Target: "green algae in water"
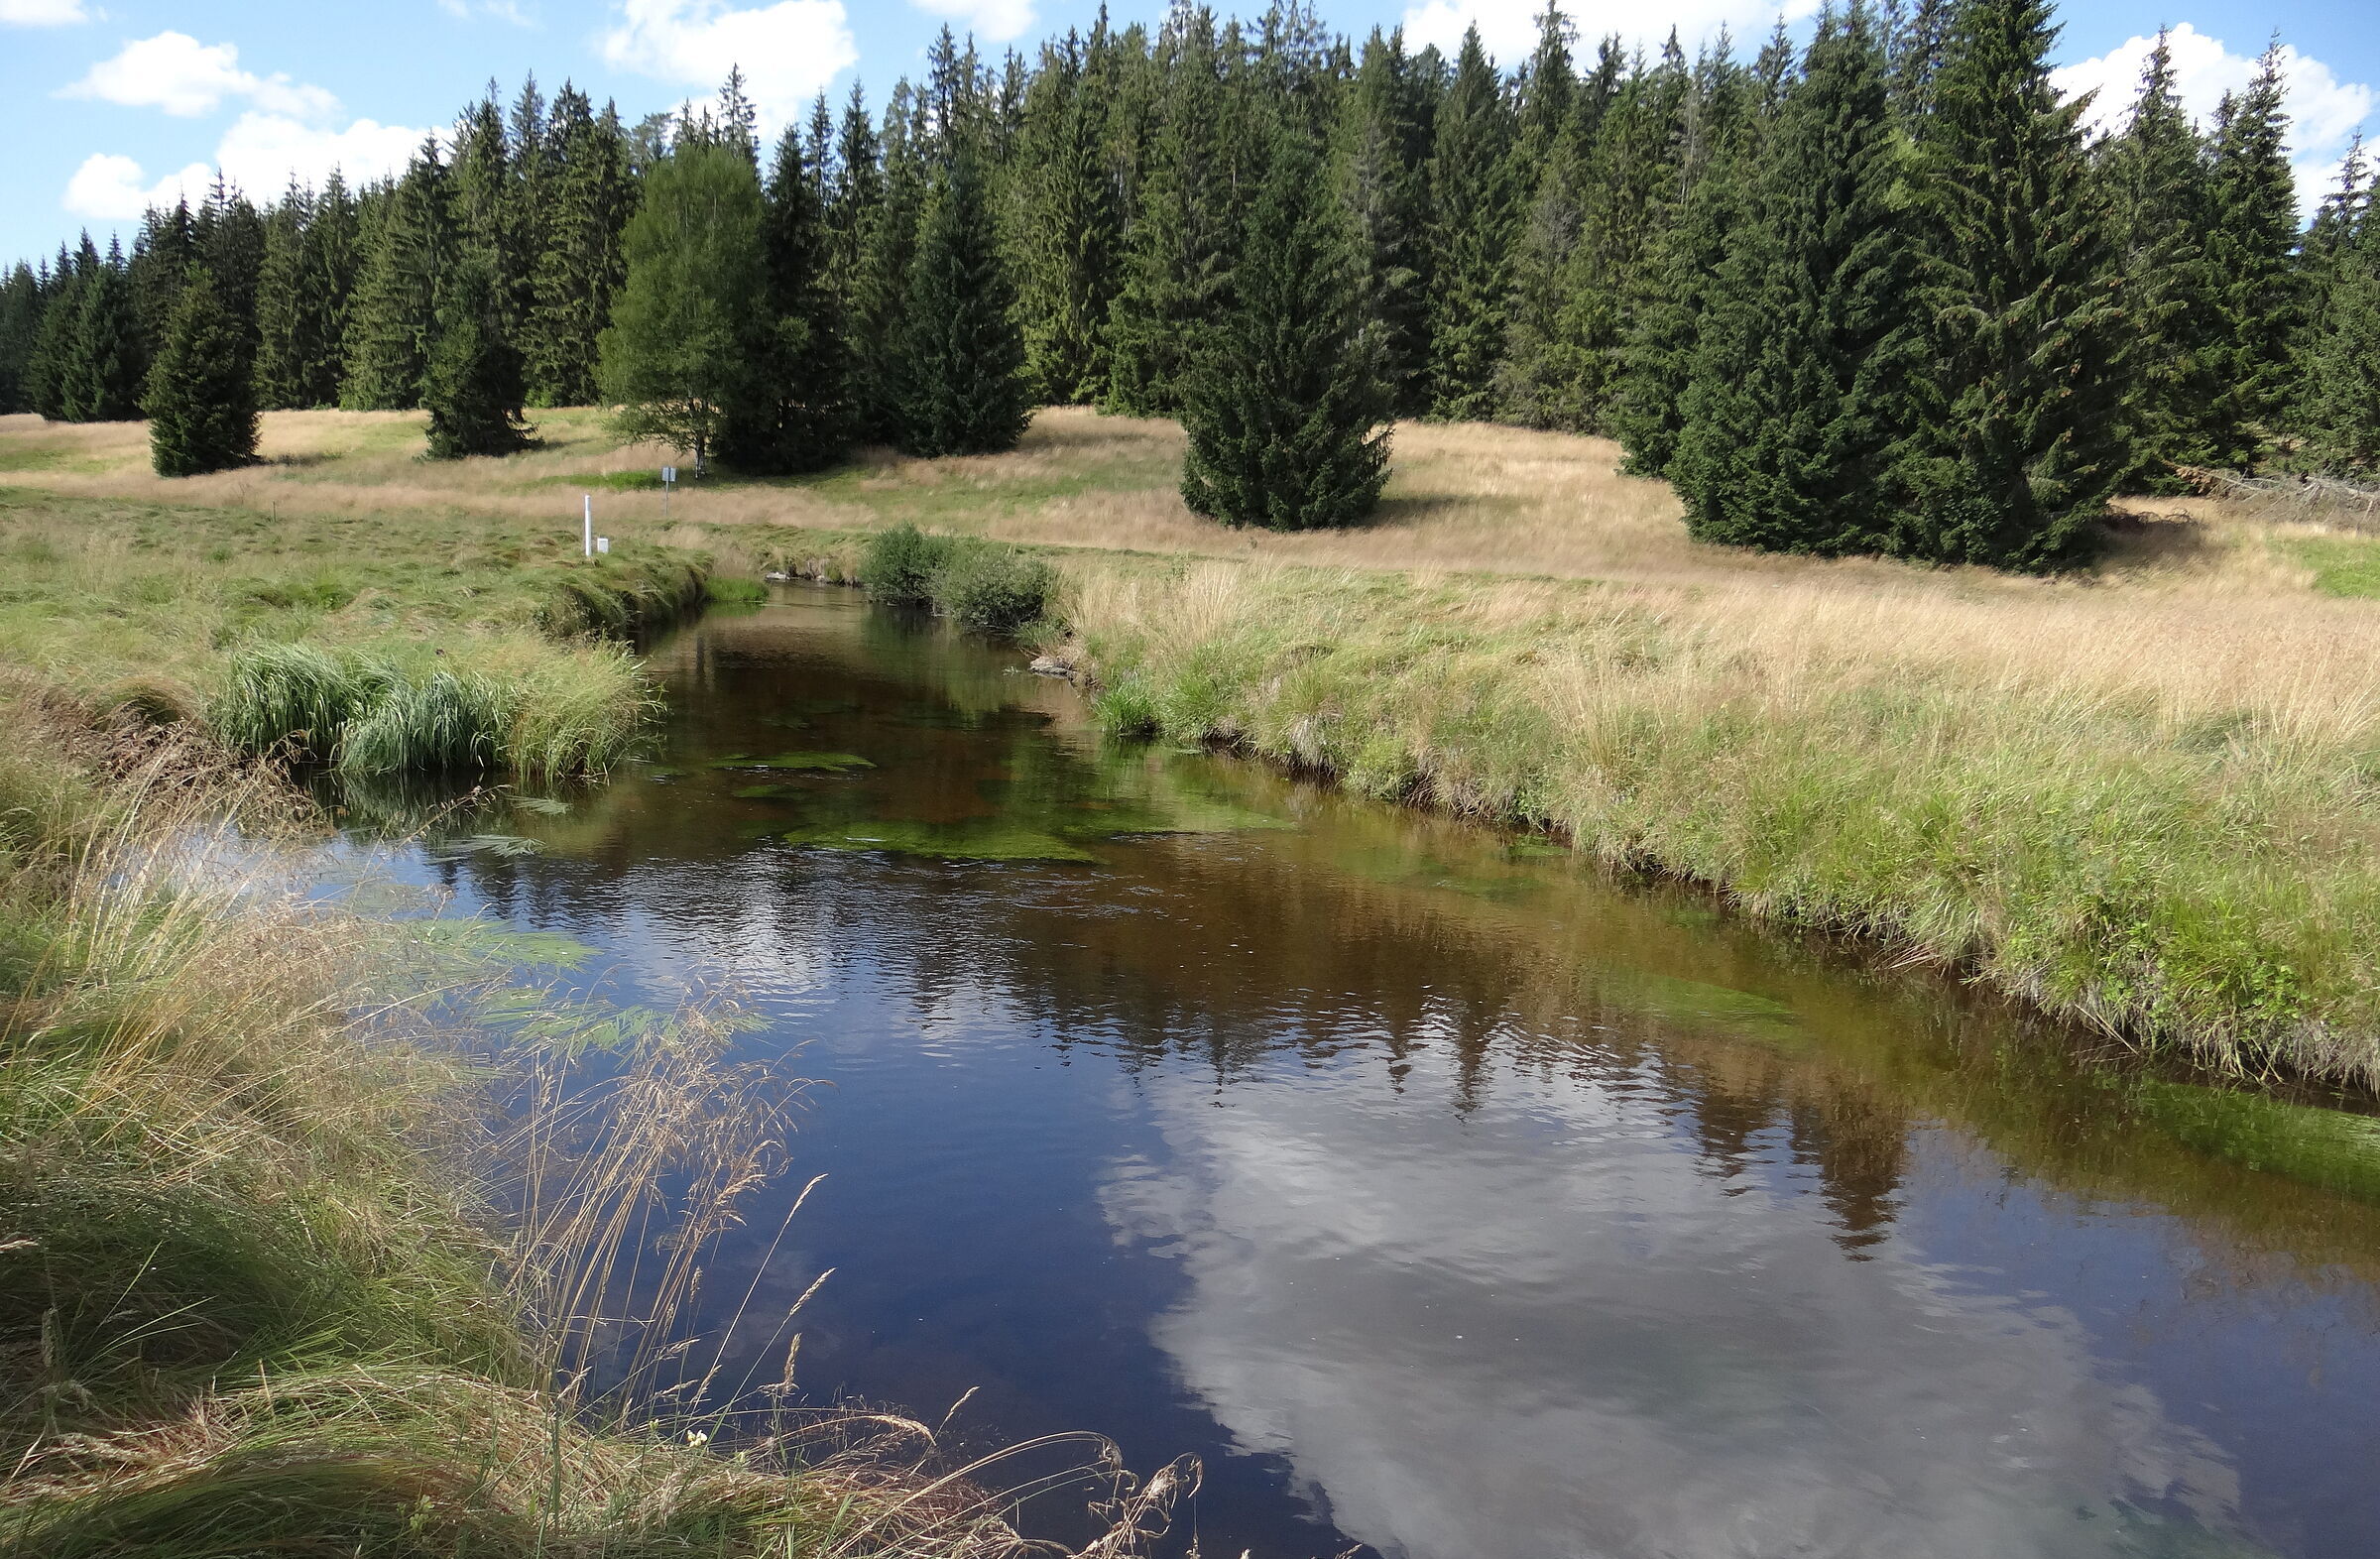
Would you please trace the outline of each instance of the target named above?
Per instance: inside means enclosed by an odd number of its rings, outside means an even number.
[[[875,764],[866,758],[847,753],[802,752],[781,754],[767,758],[757,758],[746,755],[734,755],[712,761],[708,766],[714,770],[782,771],[837,774],[877,768]]]
[[[997,818],[961,823],[935,823],[901,820],[840,822],[793,829],[780,834],[786,842],[807,847],[853,852],[883,852],[948,860],[1003,862],[1092,862],[1097,858],[1079,845],[1060,837]]]
[[[2250,1169],[2274,1174],[2366,1202],[2380,1203],[2380,1121],[2346,1112],[2294,1104],[2245,1092],[2141,1078],[2131,1085],[2129,1102],[2136,1116],[2195,1149]]]

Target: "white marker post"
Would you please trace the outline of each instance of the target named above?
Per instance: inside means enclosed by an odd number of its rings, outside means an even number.
[[[590,495],[583,495],[584,508],[583,515],[583,554],[590,557],[594,554],[594,539],[592,529],[592,500]]]
[[[664,465],[660,471],[663,488],[663,502],[661,508],[662,519],[667,520],[670,493],[676,480],[676,468],[672,465]]]

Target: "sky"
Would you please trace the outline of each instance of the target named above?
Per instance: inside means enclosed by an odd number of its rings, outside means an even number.
[[[130,236],[146,203],[203,187],[218,167],[259,198],[341,166],[352,182],[400,167],[425,134],[442,128],[495,77],[508,99],[529,71],[549,90],[568,77],[630,119],[712,91],[733,63],[746,71],[768,130],[800,115],[820,88],[839,102],[857,77],[878,106],[894,77],[916,71],[938,27],[973,33],[992,56],[1091,22],[1098,0],[374,0],[366,5],[322,0],[0,0],[0,259],[46,253],[79,229]],[[2058,58],[2069,90],[2099,87],[2102,110],[2121,111],[2155,30],[2172,26],[2186,104],[2206,115],[2226,88],[2243,84],[2273,34],[2286,46],[2302,201],[2311,207],[2357,130],[2380,142],[2380,0],[2068,0]],[[1491,53],[1507,64],[1527,52],[1541,0],[1323,0],[1324,21],[1351,34],[1402,24],[1411,42],[1451,45],[1476,21]],[[1579,0],[1567,7],[1587,40],[1611,32],[1654,46],[1675,25],[1690,51],[1724,25],[1755,41],[1779,15],[1778,0]],[[1118,21],[1158,20],[1164,0],[1110,0]],[[1785,0],[1783,15],[1806,26],[1820,0]]]

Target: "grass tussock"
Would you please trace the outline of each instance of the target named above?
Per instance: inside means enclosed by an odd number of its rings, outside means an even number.
[[[516,665],[446,667],[438,652],[425,656],[416,647],[373,646],[332,649],[306,644],[256,643],[240,647],[227,658],[220,691],[207,709],[214,735],[235,753],[284,756],[330,765],[349,777],[378,777],[406,773],[503,769],[528,779],[604,772],[628,753],[657,704],[643,673],[625,650],[615,644],[588,644],[536,655]]]
[[[19,739],[0,760],[0,1556],[357,1555],[1016,1555],[1008,1496],[931,1461],[934,1437],[918,1425],[794,1411],[789,1367],[760,1421],[723,1421],[700,1351],[673,1323],[719,1234],[737,1218],[744,1190],[784,1168],[782,1087],[729,1058],[732,1010],[700,1006],[638,1031],[589,1078],[566,1025],[493,1064],[454,1044],[443,1023],[488,999],[522,997],[502,940],[468,922],[371,920],[321,897],[274,839],[283,793],[258,773],[122,728],[111,746],[37,686],[6,704]],[[1112,1464],[1086,1469],[1113,1491],[1126,1482]],[[335,698],[312,683],[289,698]]]

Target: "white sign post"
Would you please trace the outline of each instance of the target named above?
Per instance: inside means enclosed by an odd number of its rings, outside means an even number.
[[[584,508],[583,513],[583,554],[590,557],[594,554],[594,538],[592,528],[592,500],[590,495],[583,495]]]
[[[672,465],[666,465],[661,468],[661,478],[663,486],[663,502],[661,508],[662,519],[667,519],[670,492],[676,480],[676,468]]]

